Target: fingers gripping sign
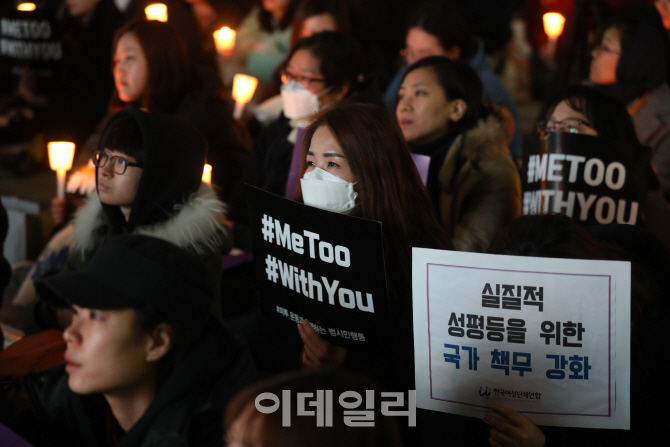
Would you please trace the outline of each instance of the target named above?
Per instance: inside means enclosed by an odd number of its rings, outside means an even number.
[[[490,408],[492,412],[486,413],[483,417],[484,422],[490,425],[491,429],[489,441],[492,447],[543,447],[545,443],[545,435],[536,425],[525,416],[510,407],[499,405],[492,405]]]
[[[302,365],[307,369],[317,369],[329,367],[339,367],[344,363],[348,350],[344,348],[336,346],[325,340],[313,329],[308,320],[303,320],[302,324],[298,324],[298,330],[304,345],[302,356]]]

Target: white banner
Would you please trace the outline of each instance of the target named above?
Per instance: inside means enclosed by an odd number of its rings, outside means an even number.
[[[539,258],[480,254],[413,248],[413,293],[417,407],[480,418],[491,404],[498,404],[513,407],[539,425],[629,429],[630,375],[630,263],[626,262]]]

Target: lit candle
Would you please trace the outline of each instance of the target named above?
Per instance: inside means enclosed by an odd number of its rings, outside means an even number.
[[[236,32],[228,27],[223,27],[223,28],[214,32],[213,34],[216,46],[217,52],[223,56],[227,56],[231,54],[234,48],[235,44]]]
[[[68,142],[48,142],[48,148],[49,160],[51,169],[57,172],[57,197],[61,199],[65,199],[65,178],[67,170],[71,169],[73,161],[75,147],[74,143]]]
[[[17,10],[20,11],[33,11],[36,9],[36,5],[33,3],[22,3],[17,6]]]
[[[202,177],[202,182],[207,183],[205,184],[211,185],[211,178],[212,166],[208,164],[205,164],[204,167]]]
[[[258,83],[258,79],[254,77],[242,74],[235,74],[233,81],[233,90],[232,95],[235,102],[234,119],[238,119],[241,118],[244,107],[252,98]]]
[[[548,54],[553,57],[556,51],[557,39],[562,33],[565,21],[564,16],[559,13],[552,12],[543,14],[543,19],[544,29],[549,39],[548,44]]]
[[[167,22],[168,18],[167,5],[160,3],[148,5],[145,9],[145,13],[148,20],[155,20],[163,22]]]

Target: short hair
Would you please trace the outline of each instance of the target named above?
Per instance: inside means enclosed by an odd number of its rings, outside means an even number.
[[[590,124],[600,137],[618,140],[636,146],[640,145],[632,119],[624,104],[615,98],[606,94],[595,88],[583,85],[571,85],[547,102],[541,115],[546,121],[558,104],[564,101],[573,109],[582,113],[588,118]]]
[[[341,370],[324,370],[326,371],[292,372],[262,381],[247,388],[234,397],[226,409],[224,423],[227,432],[241,416],[249,414],[245,424],[239,428],[242,433],[242,441],[245,446],[256,447],[271,445],[277,447],[317,445],[325,447],[337,447],[345,445],[349,447],[400,447],[401,437],[397,424],[393,418],[380,416],[381,405],[379,388],[370,379]],[[292,396],[305,392],[314,393],[318,390],[327,390],[333,392],[333,399],[338,399],[345,392],[357,392],[363,397],[369,389],[374,391],[375,399],[374,411],[377,415],[374,419],[374,427],[354,427],[345,425],[342,405],[333,406],[332,426],[325,430],[317,425],[316,419],[301,417],[296,414],[296,405],[290,404],[291,427],[282,427],[283,408],[271,413],[261,412],[255,406],[257,397],[263,393],[271,393],[281,399],[285,390],[290,390]]]
[[[291,42],[296,42],[300,37],[305,20],[313,16],[324,14],[330,14],[335,20],[337,27],[337,31],[347,33],[351,30],[351,20],[350,5],[348,0],[302,0],[299,4],[293,18],[292,29],[293,27]]]
[[[309,51],[319,62],[319,70],[326,81],[326,85],[335,89],[341,89],[346,83],[349,87],[348,96],[357,90],[360,84],[364,67],[364,59],[361,47],[353,38],[340,32],[322,32],[298,40],[293,46],[284,64],[286,66],[294,54],[300,50]]]
[[[132,33],[137,39],[141,46],[147,62],[148,70],[147,86],[141,98],[141,106],[151,110],[163,106],[169,101],[174,100],[174,95],[180,95],[192,88],[193,80],[189,58],[184,42],[169,23],[154,20],[138,19],[131,22],[117,30],[114,37],[112,50],[113,54],[120,39],[127,33]],[[124,104],[120,99],[115,88],[111,103],[112,108],[121,108]]]
[[[140,129],[136,121],[133,117],[126,115],[113,121],[104,131],[99,141],[99,150],[107,149],[120,152],[134,158],[140,164],[144,163],[144,143]]]
[[[146,304],[141,307],[134,307],[135,320],[133,326],[133,330],[136,336],[141,336],[145,334],[150,334],[159,324],[164,323],[171,327],[172,333],[170,351],[160,359],[158,365],[158,383],[162,384],[174,369],[178,363],[191,349],[202,333],[202,329],[196,329],[190,328],[172,318],[168,317],[162,312],[154,306],[150,304]]]
[[[423,3],[415,10],[410,19],[408,28],[415,27],[435,36],[438,40],[443,49],[448,50],[456,46],[460,48],[460,60],[467,60],[475,54],[477,49],[477,44],[473,37],[470,26],[458,7],[449,1],[443,0],[431,0]]]
[[[475,126],[480,119],[485,117],[485,109],[482,105],[483,85],[478,75],[466,62],[454,61],[442,56],[432,56],[421,59],[408,67],[403,79],[411,72],[420,68],[429,68],[434,71],[448,101],[459,99],[463,100],[467,107],[464,115],[458,122],[450,123],[450,128],[465,131]]]

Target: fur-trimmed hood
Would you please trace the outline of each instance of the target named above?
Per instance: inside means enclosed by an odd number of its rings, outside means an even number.
[[[225,205],[217,197],[214,191],[207,185],[203,183],[197,192],[190,197],[185,203],[176,205],[174,209],[176,213],[160,223],[137,227],[133,232],[166,240],[197,255],[204,255],[212,252],[214,247],[228,245],[226,228],[219,222],[219,218],[225,209]],[[97,194],[93,194],[84,206],[77,211],[74,221],[73,248],[84,253],[94,249],[99,242],[98,235],[106,223],[102,205]]]
[[[462,144],[461,157],[475,164],[500,154],[509,154],[509,144],[514,134],[514,122],[507,109],[500,108],[496,110],[485,119],[480,120],[475,127],[467,131],[460,137],[456,140],[454,144]]]

